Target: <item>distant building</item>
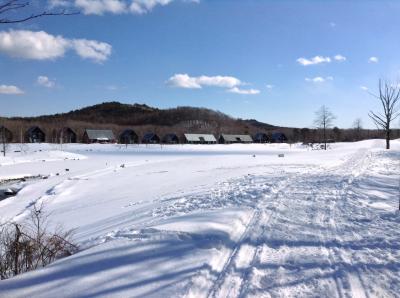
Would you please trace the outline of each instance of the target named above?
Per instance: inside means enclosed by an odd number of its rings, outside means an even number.
[[[25,136],[25,141],[29,143],[40,143],[45,142],[46,136],[44,132],[37,126],[32,126],[26,131]]]
[[[6,142],[7,143],[11,142],[13,138],[13,135],[11,131],[5,127],[4,126],[0,126],[0,143]]]
[[[65,127],[60,130],[59,136],[63,143],[76,143],[77,141],[77,136],[75,132],[70,128],[69,127]]]
[[[168,133],[170,134],[167,134],[163,137],[162,142],[166,144],[177,144],[179,143],[179,139],[177,135],[173,133]]]
[[[219,138],[219,143],[223,144],[242,143],[252,143],[253,141],[253,140],[250,135],[243,135],[225,134],[221,134]]]
[[[253,138],[254,142],[257,143],[267,143],[269,142],[269,138],[268,138],[267,134],[263,133],[256,133]]]
[[[272,134],[271,138],[271,142],[274,143],[280,143],[287,142],[288,140],[284,133],[278,132],[276,132]]]
[[[115,142],[115,138],[114,134],[112,130],[104,130],[86,129],[83,135],[82,141],[85,143],[113,143]]]
[[[192,144],[216,144],[217,142],[216,138],[211,134],[184,134],[185,140],[187,143]]]
[[[147,144],[158,144],[160,143],[160,139],[158,135],[154,133],[150,132],[149,132],[145,134],[142,139],[142,143]]]
[[[119,143],[124,144],[132,144],[139,143],[139,138],[137,134],[131,129],[125,129],[119,136]]]

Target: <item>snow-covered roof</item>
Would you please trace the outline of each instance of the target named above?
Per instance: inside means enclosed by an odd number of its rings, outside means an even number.
[[[215,142],[217,141],[213,134],[184,134],[185,137],[187,141],[192,142]]]
[[[253,142],[253,140],[251,136],[249,135],[243,135],[225,134],[221,134],[221,135],[225,141],[230,142]]]
[[[94,140],[105,140],[103,141],[110,140],[114,140],[115,138],[113,133],[112,130],[102,130],[86,129],[86,133],[87,133],[89,139]]]

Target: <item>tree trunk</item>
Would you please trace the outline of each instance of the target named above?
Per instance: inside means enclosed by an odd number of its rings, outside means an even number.
[[[2,135],[3,147],[3,155],[5,158],[6,154],[7,140],[6,133],[6,129],[4,125],[3,127]]]
[[[390,129],[386,129],[386,149],[390,149]]]
[[[13,257],[14,257],[13,263],[14,261],[14,266],[13,271],[14,275],[18,275],[19,273],[19,258],[20,250],[19,243],[21,235],[21,233],[18,224],[15,224],[15,230],[14,249],[14,253]]]

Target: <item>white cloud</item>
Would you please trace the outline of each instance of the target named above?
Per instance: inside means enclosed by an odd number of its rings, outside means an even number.
[[[319,77],[309,78],[305,78],[305,81],[309,82],[318,83],[322,83],[328,81],[332,81],[334,77],[330,76],[324,78],[324,77],[317,76]]]
[[[274,88],[274,85],[268,84],[266,86],[267,90],[268,88],[269,90]]]
[[[165,6],[177,0],[75,0],[71,1],[59,0],[50,0],[50,6],[55,7],[59,6],[76,8],[86,15],[122,14],[130,13],[137,14],[145,14],[150,12],[157,6]],[[201,0],[181,0],[182,2],[193,3],[199,3]]]
[[[42,31],[32,32],[34,31],[20,30],[11,30],[9,31],[0,31],[0,51],[10,56],[38,60],[55,59],[64,55],[69,46],[69,41],[60,36],[54,36]]]
[[[303,57],[297,59],[296,61],[300,64],[304,66],[314,65],[319,64],[325,63],[329,63],[333,60],[340,62],[346,61],[347,59],[345,56],[338,54],[333,57],[333,58],[321,56],[316,56],[312,58],[308,59]]]
[[[37,81],[38,84],[45,87],[49,88],[53,88],[55,85],[55,81],[51,80],[46,76],[38,76]]]
[[[106,60],[111,53],[112,48],[109,44],[93,40],[81,39],[68,39],[61,36],[55,36],[43,31],[13,30],[8,31],[0,31],[0,52],[13,57],[38,60],[51,60],[62,57],[69,50],[74,50],[82,59],[89,59],[98,62],[102,62]]]
[[[296,61],[300,64],[304,66],[314,65],[322,63],[329,63],[331,62],[331,58],[330,57],[316,56],[310,59],[304,58],[302,57],[297,59]]]
[[[176,74],[168,79],[167,83],[174,87],[192,89],[200,89],[207,86],[215,87],[226,88],[228,92],[239,94],[257,94],[261,91],[254,89],[241,89],[238,87],[245,84],[237,78],[230,76],[206,76],[204,75],[196,77],[192,77],[187,74]]]
[[[127,11],[127,5],[125,1],[115,0],[75,0],[74,6],[79,9],[85,14],[88,15],[92,14],[97,15],[102,15],[106,13],[119,14],[123,13]]]
[[[377,57],[373,56],[369,58],[368,62],[371,63],[378,63],[379,61],[379,59]]]
[[[24,92],[16,86],[12,85],[0,85],[0,94],[15,95],[19,95],[24,94]]]
[[[97,62],[102,62],[108,59],[111,54],[112,49],[111,45],[103,42],[99,42],[94,40],[76,39],[72,41],[73,48],[79,56],[85,59],[89,59],[93,60]]]
[[[197,82],[197,78],[190,77],[188,74],[176,74],[170,78],[169,79],[167,82],[172,86],[182,88],[198,89],[203,87]]]
[[[187,74],[176,74],[168,80],[169,84],[175,87],[186,88],[199,89],[205,86],[210,86],[227,88],[231,88],[243,84],[240,80],[234,77],[228,76],[207,76],[191,77]]]
[[[60,6],[62,7],[66,7],[70,5],[70,1],[66,0],[49,0],[48,3],[49,3],[49,7],[52,8]]]
[[[228,92],[233,93],[245,95],[255,95],[260,93],[260,91],[256,89],[241,89],[238,87],[234,87],[232,88],[227,90]]]
[[[130,6],[130,11],[133,13],[138,14],[142,14],[150,12],[156,5],[165,6],[172,2],[172,0],[133,0]]]
[[[337,55],[335,55],[334,58],[335,60],[340,62],[348,60],[347,59],[347,58],[339,54]]]
[[[368,91],[369,89],[365,86],[360,86],[360,90],[361,89],[365,91]]]
[[[201,76],[196,78],[196,81],[202,86],[209,86],[222,87],[231,88],[235,86],[241,85],[242,83],[240,80],[234,77],[228,76],[210,76],[212,77],[206,76]]]

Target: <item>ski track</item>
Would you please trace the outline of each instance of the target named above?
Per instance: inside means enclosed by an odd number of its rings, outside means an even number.
[[[353,155],[339,167],[328,169],[311,167],[301,173],[287,174],[266,193],[259,191],[264,179],[257,176],[258,183],[249,180],[249,188],[259,189],[255,193],[257,199],[252,216],[244,232],[225,260],[220,273],[202,269],[192,280],[185,296],[190,297],[199,296],[199,289],[209,286],[206,297],[374,297],[370,293],[380,294],[379,289],[374,289],[373,280],[379,272],[379,264],[357,264],[354,260],[366,258],[375,247],[363,247],[364,229],[359,225],[355,230],[349,227],[350,216],[363,217],[367,221],[368,214],[359,214],[361,209],[359,203],[353,199],[352,186],[371,164],[373,152],[363,148]],[[385,289],[395,297],[399,295],[389,289]],[[264,180],[268,181],[271,177],[265,176]]]

